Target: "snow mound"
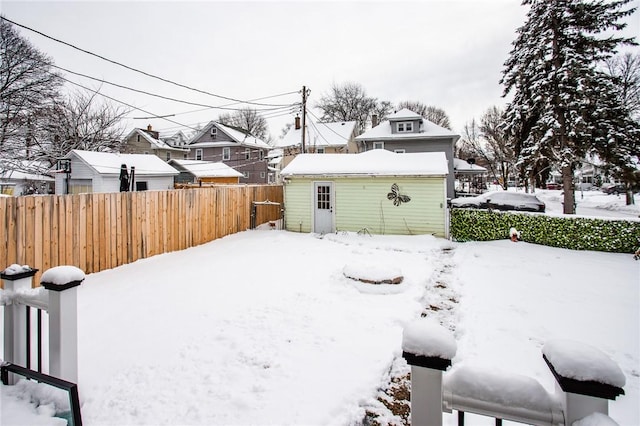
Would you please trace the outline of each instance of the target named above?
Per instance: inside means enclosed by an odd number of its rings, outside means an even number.
[[[613,420],[609,416],[602,413],[596,412],[579,420],[572,423],[572,426],[618,426],[618,423]]]
[[[539,382],[531,377],[513,373],[509,373],[482,368],[459,365],[444,375],[444,386],[454,394],[463,397],[498,404],[508,407],[519,407],[542,412],[552,412],[552,399]]]
[[[402,272],[397,267],[381,266],[360,264],[358,265],[346,265],[343,269],[343,274],[348,278],[370,284],[400,284],[403,280]]]
[[[403,333],[402,347],[403,351],[415,355],[430,357],[437,357],[450,360],[455,356],[457,349],[457,345],[451,332],[433,320],[426,318],[422,318],[412,322],[404,328]]]
[[[30,266],[26,265],[24,265],[12,264],[2,271],[2,274],[7,275],[16,275],[21,273],[28,272],[32,270]]]
[[[60,266],[49,269],[43,273],[41,278],[41,282],[54,284],[61,285],[76,281],[82,281],[85,277],[85,273],[80,269],[74,266],[70,266]]]
[[[546,342],[542,349],[543,353],[552,365],[557,373],[564,377],[581,381],[593,381],[622,388],[626,384],[626,379],[624,374],[618,365],[614,361],[601,351],[589,345],[576,341],[556,339]]]

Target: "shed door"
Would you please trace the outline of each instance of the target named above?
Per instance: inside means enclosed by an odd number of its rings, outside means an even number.
[[[314,182],[314,232],[323,234],[333,232],[333,186],[332,182]]]

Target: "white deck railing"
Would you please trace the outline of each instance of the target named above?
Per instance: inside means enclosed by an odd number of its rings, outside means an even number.
[[[461,365],[446,373],[456,352],[456,345],[452,335],[438,325],[425,325],[426,319],[422,319],[406,327],[403,339],[403,356],[411,367],[411,421],[414,426],[438,426],[443,424],[442,412],[459,411],[458,419],[464,421],[464,412],[472,413],[495,418],[497,423],[506,420],[534,425],[570,425],[574,422],[596,413],[608,415],[608,401],[624,393],[624,375],[617,364],[600,351],[590,346],[575,342],[556,341],[547,343],[543,349],[543,357],[556,381],[555,394],[550,394],[535,379],[519,375],[510,375],[481,370]],[[581,359],[571,359],[580,353]],[[574,377],[589,378],[580,381]]]
[[[74,383],[78,383],[77,304],[77,288],[83,279],[75,279],[62,283],[59,278],[68,275],[68,265],[51,269],[44,274],[40,287],[33,289],[33,277],[38,270],[26,268],[21,272],[0,274],[4,287],[0,294],[0,306],[4,306],[4,348],[2,361],[29,368],[32,356],[31,346],[32,342],[30,322],[31,317],[29,309],[34,308],[48,313],[48,345],[49,375]],[[51,282],[44,281],[47,275],[54,278]],[[81,272],[70,275],[76,278],[84,274]],[[56,274],[57,270],[62,270],[67,274]],[[14,383],[16,379],[12,377],[9,382]],[[39,337],[37,344],[42,344]],[[41,326],[38,319],[38,328]]]

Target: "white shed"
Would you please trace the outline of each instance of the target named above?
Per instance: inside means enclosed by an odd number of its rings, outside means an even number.
[[[122,165],[125,165],[129,174],[134,170],[131,188],[135,191],[146,190],[165,190],[173,188],[174,178],[179,172],[155,155],[110,153],[76,150],[72,150],[64,158],[60,160],[56,171],[55,194],[102,192],[120,192],[120,174]]]

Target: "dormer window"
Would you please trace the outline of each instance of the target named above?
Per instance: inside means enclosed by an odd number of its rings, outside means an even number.
[[[397,123],[397,131],[398,133],[405,132],[412,132],[413,130],[413,122],[401,122]]]
[[[211,134],[212,139],[216,139],[217,135],[217,129],[216,127],[212,127],[210,131],[210,136]]]

